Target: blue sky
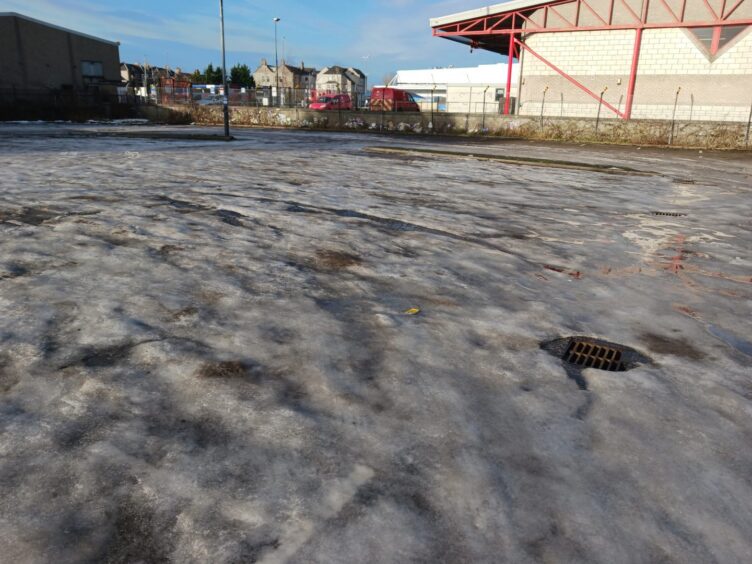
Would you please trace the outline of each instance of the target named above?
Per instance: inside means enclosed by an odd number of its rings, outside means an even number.
[[[228,66],[241,61],[254,69],[262,56],[274,60],[274,16],[280,17],[279,38],[280,59],[283,49],[289,62],[321,67],[334,64],[360,67],[370,75],[371,83],[380,82],[385,74],[401,69],[447,66],[471,66],[503,61],[501,57],[483,52],[470,53],[469,48],[453,42],[431,37],[428,18],[487,5],[488,1],[446,0],[285,0],[271,1],[249,0],[225,0]],[[13,11],[83,32],[121,42],[121,59],[130,62],[142,62],[145,58],[151,64],[192,71],[209,63],[220,64],[218,0],[0,0],[0,12]]]

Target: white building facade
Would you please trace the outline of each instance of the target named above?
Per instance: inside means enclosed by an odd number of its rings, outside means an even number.
[[[421,106],[422,111],[429,111],[433,104],[433,110],[461,113],[498,113],[503,104],[506,93],[505,80],[508,70],[507,64],[501,63],[474,67],[454,67],[398,71],[388,86],[409,91],[415,95]],[[516,98],[519,73],[519,65],[514,64],[512,70],[513,81],[512,98]]]
[[[496,52],[520,63],[519,103],[516,114],[539,116],[604,117],[747,122],[752,108],[752,0],[680,0],[642,1],[620,0],[514,0],[509,2],[430,20],[434,35],[454,40],[474,48]]]

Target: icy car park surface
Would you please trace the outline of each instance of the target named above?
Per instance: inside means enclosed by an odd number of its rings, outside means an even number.
[[[259,130],[241,131],[234,142],[109,137],[107,132],[160,131],[147,128],[29,125],[0,126],[0,553],[6,562],[746,562],[752,557],[752,213],[752,160],[749,155],[657,150]],[[576,335],[619,343],[645,360],[618,373],[580,366],[576,375],[543,344]]]

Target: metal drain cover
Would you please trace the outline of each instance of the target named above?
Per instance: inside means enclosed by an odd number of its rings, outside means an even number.
[[[564,361],[584,368],[592,368],[615,372],[622,372],[627,370],[626,364],[622,361],[623,351],[618,348],[604,344],[600,344],[587,340],[571,339],[563,358]]]
[[[655,216],[674,217],[685,217],[688,215],[685,213],[675,212],[655,211],[651,214]]]
[[[646,356],[629,347],[593,338],[581,336],[574,336],[546,342],[541,345],[542,349],[561,359],[570,378],[576,381],[581,389],[587,390],[587,382],[582,373],[584,369],[589,368],[612,372],[625,372],[639,365],[651,361]]]

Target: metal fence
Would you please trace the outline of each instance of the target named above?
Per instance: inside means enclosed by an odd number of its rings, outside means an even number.
[[[122,88],[106,86],[101,88],[95,87],[80,89],[36,89],[0,88],[0,120],[74,120],[98,118],[111,118],[132,117],[137,105],[151,103]]]
[[[116,90],[84,89],[86,90],[64,89],[59,90],[31,89],[5,88],[0,90],[0,106],[14,106],[18,105],[25,106],[50,107],[81,108],[95,107],[107,103],[128,103],[127,97],[120,97]]]

